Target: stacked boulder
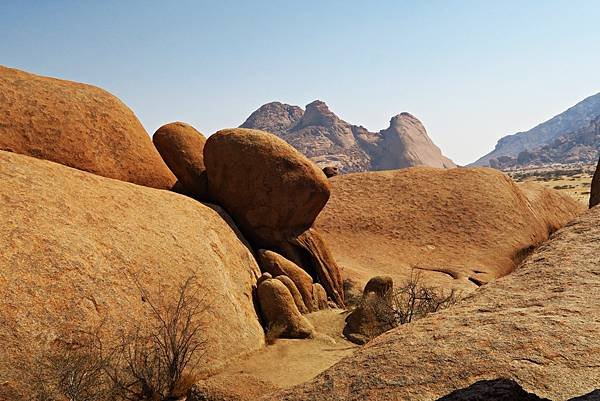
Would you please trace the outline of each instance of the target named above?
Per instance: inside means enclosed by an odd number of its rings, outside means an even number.
[[[159,152],[178,180],[179,190],[201,201],[209,201],[220,205],[230,214],[242,233],[258,251],[260,263],[264,273],[257,283],[258,300],[266,325],[279,325],[283,331],[282,336],[303,338],[312,335],[314,330],[303,314],[328,308],[330,301],[337,306],[344,306],[342,280],[340,270],[321,236],[312,226],[317,216],[329,199],[330,191],[328,180],[322,170],[284,141],[273,135],[262,131],[246,129],[230,129],[219,131],[205,140],[201,134],[188,124],[178,122],[164,125],[154,134],[153,141]]]
[[[599,204],[600,204],[600,158],[594,175],[592,181],[591,186],[589,206],[591,208]]]
[[[244,234],[256,248],[273,249],[299,266],[322,285],[328,297],[338,306],[344,306],[342,282],[340,270],[320,235],[312,226],[317,216],[329,199],[330,189],[326,176],[317,166],[284,141],[273,135],[262,131],[247,129],[225,129],[209,137],[204,147],[204,159],[208,180],[208,190],[211,200],[226,209]]]

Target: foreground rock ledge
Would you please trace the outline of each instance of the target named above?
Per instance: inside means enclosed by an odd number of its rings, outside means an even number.
[[[54,342],[79,330],[93,330],[106,318],[103,328],[110,335],[148,318],[148,308],[134,282],[134,277],[151,297],[160,293],[167,297],[191,275],[197,276],[198,295],[207,305],[202,333],[207,342],[205,365],[200,366],[201,370],[216,368],[231,358],[257,350],[264,346],[264,335],[253,306],[252,291],[259,273],[256,261],[236,230],[225,219],[225,215],[185,196],[105,178],[30,157],[0,151],[0,321],[0,400],[20,398],[6,396],[11,388],[19,391],[26,385],[33,362]]]
[[[540,247],[512,274],[480,288],[457,306],[382,335],[320,375],[310,382],[265,398],[269,400],[401,400],[434,400],[481,380],[501,377],[514,380],[527,391],[552,400],[564,400],[592,392],[600,383],[600,208],[594,208],[559,231],[546,243]]]

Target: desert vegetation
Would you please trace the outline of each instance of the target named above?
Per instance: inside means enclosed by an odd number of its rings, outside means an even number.
[[[380,285],[375,291],[370,291],[370,284],[375,280],[382,280],[386,277],[374,277],[367,285],[356,307],[346,320],[345,335],[354,342],[364,343],[385,332],[400,325],[407,324],[430,314],[449,307],[457,303],[460,299],[460,292],[453,289],[447,290],[429,286],[422,280],[421,272],[413,268],[410,275],[401,285],[394,288],[390,277],[389,285],[385,287]]]
[[[110,400],[129,401],[158,401],[175,399],[185,395],[195,380],[195,371],[205,352],[205,342],[202,336],[202,325],[198,316],[206,309],[206,304],[193,289],[194,277],[190,277],[178,287],[177,297],[170,301],[151,296],[138,284],[140,294],[147,305],[151,319],[145,327],[136,327],[119,333],[117,341],[107,344],[106,336],[102,335],[104,324],[92,332],[79,334],[74,338],[64,338],[37,363],[32,375],[32,392],[36,401],[106,401]]]

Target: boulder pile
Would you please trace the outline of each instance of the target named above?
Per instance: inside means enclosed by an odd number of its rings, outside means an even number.
[[[321,236],[312,226],[317,216],[329,199],[330,191],[326,176],[313,163],[284,141],[273,135],[262,131],[247,129],[228,129],[220,131],[209,137],[204,147],[204,158],[208,179],[208,190],[212,200],[226,209],[244,234],[256,248],[275,250],[301,267],[323,286],[328,296],[339,306],[344,306],[343,290],[340,270]]]
[[[393,316],[392,295],[394,286],[392,277],[388,276],[375,276],[369,280],[365,286],[361,300],[355,309],[346,317],[343,333],[346,338],[355,343],[360,344],[364,344],[372,338],[381,334],[395,327],[393,320]]]

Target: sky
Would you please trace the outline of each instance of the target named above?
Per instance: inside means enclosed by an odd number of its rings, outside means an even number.
[[[403,1],[309,1],[228,1],[79,0],[67,1],[0,0],[0,64],[34,73],[93,84],[109,90],[133,109],[151,135],[163,123],[182,120],[191,124],[207,136],[222,128],[238,126],[259,106],[272,100],[303,106],[316,99],[324,100],[333,112],[346,121],[377,131],[388,127],[391,116],[407,110],[423,122],[434,142],[455,162],[466,165],[492,150],[499,137],[531,128],[600,90],[600,1],[580,1],[493,1],[425,0]]]

